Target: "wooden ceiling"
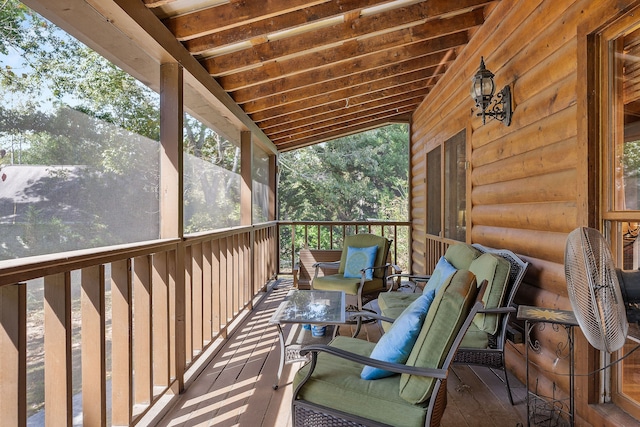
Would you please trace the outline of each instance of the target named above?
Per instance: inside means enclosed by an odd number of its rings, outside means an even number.
[[[287,151],[395,122],[406,122],[425,96],[447,70],[491,10],[495,1],[476,0],[152,0],[142,0],[146,5],[271,140],[280,151]]]

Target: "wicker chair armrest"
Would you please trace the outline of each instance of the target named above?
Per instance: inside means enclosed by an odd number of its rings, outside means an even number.
[[[360,364],[382,369],[396,373],[402,373],[421,376],[444,379],[447,377],[447,370],[432,368],[424,368],[409,366],[401,364],[386,362],[352,353],[342,349],[320,344],[314,344],[303,347],[300,351],[301,357],[311,352],[312,358],[310,373],[315,369],[315,363],[318,353],[325,352],[341,358],[355,362]]]

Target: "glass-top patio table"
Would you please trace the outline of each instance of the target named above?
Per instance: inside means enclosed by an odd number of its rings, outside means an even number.
[[[292,289],[287,295],[271,318],[269,323],[276,326],[278,330],[280,345],[280,361],[276,381],[273,388],[277,390],[284,364],[308,360],[299,355],[299,350],[305,345],[312,343],[326,343],[331,339],[335,326],[346,323],[345,302],[345,292],[333,291],[305,290]],[[323,336],[314,336],[309,330],[299,326],[303,324],[328,326]],[[297,328],[293,328],[289,338],[286,343],[283,328],[284,324],[296,324]]]

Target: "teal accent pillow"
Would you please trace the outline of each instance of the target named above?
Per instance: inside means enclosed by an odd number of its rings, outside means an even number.
[[[396,363],[405,363],[409,356],[418,336],[429,308],[435,297],[435,291],[431,290],[424,293],[407,307],[393,323],[388,332],[381,337],[371,353],[370,357],[378,360]],[[394,373],[383,369],[365,366],[361,373],[361,378],[365,380],[371,380],[378,379],[394,375]]]
[[[373,267],[377,254],[378,246],[373,246],[369,247],[348,247],[344,273],[344,278],[361,278],[361,270]],[[372,280],[373,276],[373,270],[369,269],[365,273],[366,280]]]
[[[424,289],[424,291],[434,290],[437,292],[442,285],[457,269],[446,260],[444,256],[439,259],[433,272]]]

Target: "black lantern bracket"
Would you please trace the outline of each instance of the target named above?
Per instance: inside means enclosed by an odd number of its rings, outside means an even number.
[[[486,116],[503,122],[506,126],[510,126],[513,112],[512,107],[512,95],[510,85],[506,86],[494,96],[495,84],[493,80],[494,74],[485,68],[484,59],[481,58],[480,66],[477,72],[473,77],[471,95],[475,102],[476,108],[480,109],[476,116],[482,117],[483,126],[486,122]]]

